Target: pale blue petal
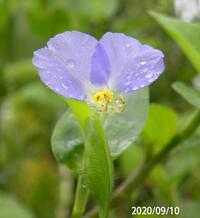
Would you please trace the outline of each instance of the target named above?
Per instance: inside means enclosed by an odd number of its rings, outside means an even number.
[[[48,41],[47,45],[52,54],[59,59],[68,71],[70,73],[76,78],[80,80],[83,83],[88,83],[90,80],[91,64],[91,60],[98,42],[95,38],[87,34],[79,32],[80,31],[67,31],[65,32],[57,35]]]
[[[121,33],[112,33],[108,32],[101,38],[100,42],[105,50],[111,66],[111,73],[110,78],[108,84],[113,90],[125,92],[130,92],[148,85],[156,79],[157,79],[159,75],[163,72],[164,68],[164,64],[163,59],[164,56],[162,52],[158,50],[146,45],[142,45],[139,41],[131,37],[125,35]]]
[[[68,98],[83,99],[85,95],[84,92],[86,86],[90,83],[91,61],[93,55],[97,44],[97,40],[91,36],[77,31],[69,31],[59,34],[52,38],[47,43],[48,47],[43,48],[38,50],[39,51],[34,52],[33,63],[36,67],[43,82],[53,90],[62,95]]]
[[[64,67],[51,53],[48,48],[43,48],[34,52],[34,55],[32,60],[38,71],[40,77],[43,82],[50,88],[59,94],[67,98],[72,98],[80,100],[84,99],[84,93],[83,89],[78,81],[72,76],[68,73]]]
[[[106,53],[103,47],[99,42],[96,47],[96,49],[93,56],[92,57],[92,66],[91,71],[90,80],[92,84],[100,84],[105,83],[108,81],[110,74],[110,64]]]

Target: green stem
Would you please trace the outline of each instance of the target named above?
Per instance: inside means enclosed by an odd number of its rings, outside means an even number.
[[[152,159],[145,163],[132,173],[127,180],[118,187],[114,193],[113,196],[111,203],[111,207],[114,207],[118,205],[122,202],[123,197],[125,193],[130,193],[137,189],[143,182],[148,175],[155,166],[166,157],[167,153],[168,154],[176,147],[182,142],[190,136],[197,128],[200,123],[200,111],[198,111],[193,118],[184,129],[172,138],[172,139],[159,153],[152,157]],[[92,217],[96,215],[97,213],[97,208],[93,209],[87,213],[85,217]]]
[[[84,213],[87,202],[88,201],[89,191],[85,184],[84,177],[83,175],[80,175],[78,179],[77,187],[76,190],[75,201],[72,213],[72,218],[81,218],[83,213]]]

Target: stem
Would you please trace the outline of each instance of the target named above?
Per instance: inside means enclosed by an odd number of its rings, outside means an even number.
[[[119,205],[122,201],[123,195],[124,197],[125,192],[130,193],[140,186],[151,171],[164,157],[171,152],[171,150],[178,146],[178,145],[186,139],[195,131],[198,126],[200,122],[200,111],[198,111],[193,118],[183,130],[173,137],[171,141],[157,154],[150,160],[142,165],[131,174],[126,181],[121,184],[115,191],[113,195],[113,197],[111,201],[111,207],[113,207]],[[87,213],[85,217],[92,217],[96,215],[97,213],[97,208],[93,208],[92,210]]]
[[[78,179],[77,187],[76,190],[75,201],[72,213],[72,218],[81,218],[83,213],[84,213],[87,202],[88,201],[89,191],[85,184],[84,177],[83,175],[80,175]]]

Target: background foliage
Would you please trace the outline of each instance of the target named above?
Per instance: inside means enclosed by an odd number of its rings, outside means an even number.
[[[150,88],[150,101],[155,103],[150,104],[147,121],[140,137],[115,162],[115,171],[114,186],[126,179],[142,161],[161,149],[186,122],[194,110],[193,105],[198,108],[200,92],[192,89],[181,83],[174,84],[174,89],[184,97],[191,105],[182,98],[172,89],[171,84],[178,80],[191,85],[199,70],[200,56],[199,25],[185,27],[186,23],[182,24],[176,22],[159,14],[147,13],[152,9],[160,13],[174,17],[173,1],[153,0],[76,0],[26,0],[0,0],[0,218],[16,217],[25,218],[65,218],[73,204],[74,186],[77,177],[70,171],[56,162],[51,150],[51,135],[57,121],[67,109],[67,105],[62,98],[48,89],[41,83],[31,62],[32,52],[37,49],[44,46],[49,38],[62,31],[74,29],[89,33],[99,38],[107,31],[123,32],[137,38],[143,42],[163,50],[166,56],[165,60],[166,66],[165,72]],[[180,217],[199,217],[200,211],[200,193],[199,189],[200,177],[200,130],[198,129],[194,134],[169,156],[166,160],[155,167],[149,176],[137,191],[126,196],[120,206],[111,211],[110,217],[128,217],[131,205],[180,205],[182,212]],[[79,134],[71,129],[66,129],[71,137],[72,145],[76,145],[77,156],[67,156],[67,162],[71,168],[77,168],[75,160],[80,158],[83,151],[82,140]],[[66,164],[66,159],[58,153],[57,158]],[[159,23],[170,33],[174,40],[162,29]],[[67,124],[63,122],[56,124],[61,126]],[[89,207],[93,207],[93,202],[89,201]],[[56,142],[61,140],[57,134]],[[76,129],[76,123],[72,126]],[[78,141],[74,142],[74,136]],[[185,33],[189,27],[190,31]],[[139,123],[137,128],[141,128]]]

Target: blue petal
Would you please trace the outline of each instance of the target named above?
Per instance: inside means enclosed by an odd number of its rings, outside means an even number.
[[[74,77],[70,75],[62,64],[53,56],[48,48],[43,48],[41,49],[40,49],[35,52],[32,60],[38,71],[40,77],[43,82],[50,88],[59,94],[67,98],[72,98],[80,100],[84,99],[84,93],[83,89],[80,84]]]
[[[96,47],[95,51],[92,57],[92,64],[91,69],[90,80],[92,84],[100,84],[105,83],[108,81],[110,74],[110,64],[107,56],[105,51],[103,47],[99,42]]]
[[[164,56],[162,52],[158,50],[146,45],[142,45],[139,41],[133,38],[121,33],[113,33],[107,32],[100,40],[101,45],[103,46],[105,50],[111,66],[111,73],[110,78],[108,82],[109,87],[114,90],[119,91],[126,92],[130,92],[148,85],[154,81],[162,73],[164,69],[164,65],[163,58]]]
[[[52,53],[59,58],[68,70],[69,71],[71,71],[71,74],[82,82],[88,83],[90,80],[91,60],[92,56],[94,53],[96,46],[98,42],[95,38],[87,34],[77,31],[67,31],[65,32],[57,35],[49,40],[47,44]]]
[[[131,92],[149,85],[159,77],[160,75],[164,70],[164,63],[163,58],[164,56],[162,52],[149,46],[145,45],[143,45],[140,50],[140,54],[139,52],[130,64],[129,61],[126,66],[122,69],[117,88],[120,91],[127,92],[125,93]]]
[[[66,31],[66,32],[59,34],[52,38],[47,43],[48,47],[43,48],[38,50],[39,51],[34,52],[33,63],[36,67],[43,82],[53,90],[62,95],[68,98],[83,99],[85,95],[84,94],[85,88],[90,82],[91,60],[92,56],[94,53],[97,44],[97,40],[91,36],[77,31]]]

